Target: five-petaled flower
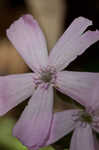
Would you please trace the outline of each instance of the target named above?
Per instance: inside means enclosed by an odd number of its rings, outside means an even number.
[[[13,135],[20,139],[24,145],[29,147],[33,147],[34,150],[39,148],[43,146],[47,142],[51,128],[53,119],[53,87],[65,94],[69,95],[80,103],[82,99],[86,100],[86,101],[90,99],[92,95],[93,90],[95,87],[97,80],[99,80],[99,73],[84,73],[76,72],[62,71],[65,67],[69,65],[75,58],[83,53],[87,48],[98,40],[99,40],[99,31],[86,31],[88,26],[92,25],[91,21],[82,17],[77,18],[73,22],[56,44],[56,45],[52,50],[48,56],[48,54],[46,42],[43,34],[37,22],[33,18],[33,17],[29,15],[25,15],[11,25],[11,26],[7,31],[7,35],[9,39],[12,43],[16,49],[33,72],[34,73],[28,73],[16,75],[11,75],[0,77],[0,115],[3,115],[11,109],[29,97],[31,97],[29,102],[22,114],[13,131]]]
[[[46,145],[52,144],[72,131],[73,131],[73,133],[70,146],[70,150],[99,150],[99,142],[98,138],[96,138],[95,132],[99,133],[99,96],[97,96],[97,92],[99,92],[99,80],[97,86],[97,87],[93,92],[93,96],[88,100],[85,102],[82,98],[82,103],[84,107],[84,109],[72,109],[61,112],[58,112],[54,115],[51,129],[48,141],[47,141]]]

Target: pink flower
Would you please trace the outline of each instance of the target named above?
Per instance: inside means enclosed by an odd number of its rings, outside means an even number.
[[[86,73],[74,72],[62,71],[65,67],[69,65],[75,58],[83,53],[87,48],[98,40],[99,40],[99,31],[90,31],[84,32],[88,26],[92,25],[91,21],[82,17],[76,18],[60,39],[56,44],[49,55],[47,50],[46,41],[42,32],[37,22],[29,15],[25,15],[13,24],[11,25],[10,29],[7,30],[7,34],[9,39],[15,47],[16,49],[33,72],[34,73],[30,73],[15,75],[11,75],[3,77],[0,77],[0,115],[3,115],[11,109],[29,97],[31,97],[29,102],[22,114],[13,131],[13,135],[20,139],[24,145],[29,147],[33,147],[33,149],[37,149],[42,146],[47,142],[49,135],[53,118],[53,87],[54,87],[66,94],[70,96],[76,100],[81,103],[83,98],[87,102],[91,98],[93,90],[97,81],[99,78],[99,73]]]
[[[98,84],[96,88],[93,92],[93,96],[85,103],[82,98],[82,103],[84,102],[85,109],[73,109],[62,112],[59,112],[55,114],[53,118],[52,125],[50,132],[49,138],[47,142],[46,141],[46,145],[53,144],[51,143],[55,142],[66,135],[70,132],[73,131],[73,133],[70,146],[70,150],[99,150],[99,141],[96,137],[95,132],[98,132],[99,134],[99,93],[97,96],[97,92],[99,92],[99,82],[98,80]],[[91,96],[91,93],[90,94]]]

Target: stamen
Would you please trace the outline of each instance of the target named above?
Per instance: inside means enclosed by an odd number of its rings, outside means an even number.
[[[91,109],[90,110],[88,109],[84,110],[80,110],[80,111],[73,114],[72,115],[72,120],[75,122],[77,122],[77,125],[82,127],[86,127],[87,124],[91,124],[90,125],[95,127],[98,128],[99,128],[99,116],[95,115],[96,112]]]
[[[52,86],[55,85],[56,77],[56,72],[54,68],[46,67],[48,68],[44,68],[40,70],[39,71],[33,79],[34,79],[34,82],[38,88],[39,85],[43,85],[40,87],[47,89],[51,83]]]
[[[90,113],[86,112],[88,111],[82,110],[84,111],[80,111],[75,114],[72,115],[73,119],[73,121],[78,122],[80,126],[85,127],[86,127],[87,124],[91,124],[93,122],[93,118]]]

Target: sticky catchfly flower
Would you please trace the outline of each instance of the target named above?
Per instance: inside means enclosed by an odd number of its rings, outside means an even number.
[[[46,144],[48,145],[53,143],[54,142],[55,142],[66,135],[70,132],[73,131],[73,133],[70,146],[70,150],[98,150],[99,148],[99,140],[96,138],[95,133],[95,132],[99,133],[99,96],[97,96],[97,92],[99,92],[99,84],[98,84],[96,89],[94,90],[93,95],[86,103],[82,100],[83,105],[84,103],[85,109],[73,109],[62,112],[59,112],[55,114],[53,118],[52,125],[50,133],[49,138]]]
[[[31,97],[29,102],[22,114],[14,129],[13,134],[15,136],[21,140],[23,144],[29,147],[33,147],[34,150],[44,145],[49,135],[52,120],[53,112],[53,87],[77,100],[79,103],[82,98],[87,100],[90,99],[91,95],[90,93],[92,92],[98,79],[99,79],[99,74],[95,73],[86,73],[74,72],[62,71],[65,67],[69,65],[71,61],[73,61],[77,56],[82,54],[87,48],[98,40],[99,40],[99,31],[89,31],[85,32],[88,26],[92,25],[91,21],[82,17],[76,18],[60,39],[56,44],[49,55],[47,50],[46,41],[42,32],[38,24],[34,18],[30,15],[25,15],[11,25],[11,26],[7,31],[7,35],[9,39],[12,43],[16,49],[33,72],[34,73],[30,73],[15,75],[11,75],[0,77],[0,115],[4,114],[27,98]]]

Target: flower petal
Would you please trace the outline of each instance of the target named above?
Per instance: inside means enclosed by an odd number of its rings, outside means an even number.
[[[94,140],[91,127],[88,125],[86,126],[88,127],[82,127],[76,128],[73,134],[70,147],[70,150],[95,150],[94,144]]]
[[[56,84],[56,88],[63,93],[71,97],[81,104],[87,107],[91,106],[90,105],[90,101],[93,95],[95,88],[97,88],[96,84],[99,79],[99,73],[95,73],[81,72],[64,71],[57,73]],[[98,90],[96,94],[98,95]]]
[[[99,116],[99,81],[98,79],[95,87],[93,90],[93,94],[90,100],[90,107],[98,113],[97,115]]]
[[[46,44],[46,42],[43,34],[37,22],[33,18],[31,15],[24,15],[24,16],[19,19],[20,20],[15,21],[7,31],[7,35],[9,39],[13,44],[19,53],[23,58],[32,70],[34,70],[39,69],[39,68],[44,66],[45,67],[47,63],[48,55]]]
[[[49,145],[57,141],[61,138],[68,134],[70,132],[74,129],[76,124],[73,120],[73,115],[77,113],[79,111],[75,109],[73,110],[69,110],[61,112],[59,112],[55,113],[52,123],[52,125],[49,137],[47,142],[46,145]]]
[[[49,87],[49,88],[45,90],[44,88],[38,87],[32,98],[31,98],[29,103],[27,107],[25,109],[21,117],[17,123],[14,129],[13,135],[20,139],[21,142],[28,147],[32,147],[34,150],[39,148],[43,145],[46,140],[48,136],[51,123],[52,119],[53,107],[53,91],[52,87]]]
[[[78,21],[78,25],[76,21],[76,24],[74,25],[74,29],[75,27],[77,32],[77,26],[78,28],[78,32],[74,34],[73,31],[72,33],[70,32],[69,34],[69,29],[65,32],[61,38],[57,43],[56,45],[51,52],[49,58],[49,63],[50,65],[55,67],[57,71],[59,71],[63,69],[69,65],[75,58],[76,60],[76,57],[80,55],[90,46],[94,43],[99,40],[99,31],[88,31],[84,33],[83,34],[84,30],[92,23],[88,20],[83,18],[79,18],[75,20]],[[73,24],[70,26],[70,31],[72,31],[71,28],[71,26],[73,27]],[[80,21],[83,20],[82,24],[80,24]]]
[[[28,73],[30,74],[22,74],[16,75],[12,75],[1,77],[0,78],[0,115],[3,115],[11,109],[32,95],[34,90],[34,86],[35,86],[33,82],[33,73]]]

